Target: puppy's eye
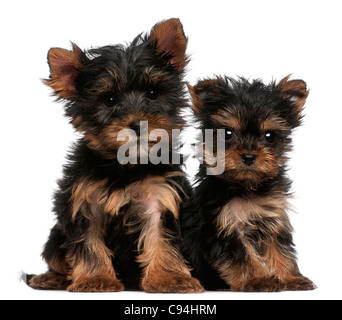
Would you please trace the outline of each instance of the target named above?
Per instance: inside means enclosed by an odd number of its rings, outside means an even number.
[[[106,107],[112,107],[117,103],[117,99],[113,96],[109,95],[108,97],[107,95],[104,99],[104,103]]]
[[[232,129],[228,128],[225,130],[225,139],[227,140],[231,140],[233,137],[233,133]]]
[[[146,94],[147,98],[151,100],[155,100],[159,97],[159,93],[157,89],[151,89],[153,90],[148,90]]]
[[[274,132],[270,131],[271,132],[267,132],[265,135],[265,139],[268,143],[273,144],[276,140],[276,134]]]

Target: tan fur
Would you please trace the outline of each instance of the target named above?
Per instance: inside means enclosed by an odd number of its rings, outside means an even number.
[[[288,206],[287,202],[287,198],[281,195],[277,196],[259,197],[254,195],[249,197],[243,198],[234,198],[224,207],[218,216],[217,221],[217,226],[219,233],[224,233],[225,236],[229,236],[234,231],[238,230],[240,234],[243,233],[243,229],[247,226],[252,228],[251,221],[270,217],[279,219],[279,225],[272,226],[272,229],[276,234],[279,230],[285,228],[291,230],[290,224],[287,215],[286,210]]]
[[[77,214],[82,214],[89,222],[89,227],[87,231],[78,241],[83,243],[83,249],[81,254],[77,255],[68,253],[66,257],[66,261],[72,271],[68,275],[68,280],[72,280],[72,284],[68,287],[68,291],[119,291],[123,290],[123,286],[116,276],[112,263],[112,257],[113,253],[107,248],[104,242],[106,231],[105,227],[106,223],[106,217],[103,213],[103,209],[107,196],[107,189],[104,187],[108,180],[96,181],[88,180],[84,179],[73,188],[71,200],[73,209],[73,220]],[[98,284],[93,280],[98,279]],[[106,283],[105,287],[100,283]]]
[[[161,70],[157,71],[154,66],[150,66],[152,67],[147,67],[144,71],[143,76],[142,74],[143,81],[147,83],[152,82],[153,85],[157,85],[161,83],[162,82],[169,80],[170,75],[168,75],[165,71]]]
[[[66,279],[65,275],[57,273],[53,271],[48,271],[46,273],[32,277],[29,282],[29,285],[33,288],[49,290],[66,290],[66,289],[70,283]]]
[[[218,156],[216,143],[214,138],[214,147],[212,152],[210,147],[203,146],[204,163],[209,167],[216,167],[216,166],[225,168],[223,175],[229,179],[233,178],[234,180],[241,181],[252,190],[263,180],[266,174],[269,178],[275,177],[278,174],[280,166],[286,162],[286,157],[276,157],[272,152],[270,148],[265,147],[261,147],[253,152],[257,157],[254,170],[246,170],[241,157],[242,153],[251,153],[251,151],[244,150],[241,145],[237,145],[232,149],[227,149],[224,156]]]
[[[167,119],[158,115],[147,115],[143,113],[139,113],[128,116],[119,124],[115,121],[106,127],[101,133],[97,134],[92,128],[85,125],[78,126],[78,131],[85,133],[85,139],[88,143],[88,147],[99,154],[108,159],[116,159],[118,149],[128,142],[128,138],[124,141],[119,141],[118,136],[119,132],[126,129],[130,129],[130,124],[141,121],[148,121],[148,134],[150,135],[153,130],[161,128],[167,131],[169,137],[172,137],[172,129],[179,129],[183,127],[184,123],[174,124]],[[154,142],[149,141],[149,147],[154,146]],[[170,138],[170,144],[172,141]]]
[[[147,292],[186,292],[188,293],[203,292],[203,289],[198,280],[191,277],[190,269],[186,264],[178,249],[172,243],[173,235],[168,233],[168,231],[163,229],[161,221],[162,210],[160,210],[160,205],[155,197],[149,200],[149,210],[145,212],[144,225],[139,238],[138,249],[140,254],[137,260],[144,269],[144,275],[142,281],[142,287]],[[172,195],[168,194],[169,200]],[[173,212],[175,216],[179,213]]]
[[[83,214],[87,215],[87,210],[84,206],[90,205],[103,206],[107,198],[108,198],[106,184],[108,181],[107,179],[100,181],[94,181],[88,178],[89,179],[83,179],[75,184],[72,190],[72,196],[70,200],[72,204],[72,220],[74,220],[77,214],[83,206],[84,207]]]
[[[271,117],[265,120],[266,121],[261,122],[260,128],[261,132],[275,131],[279,132],[280,131],[288,132],[291,129],[289,125],[285,119],[278,117]]]
[[[296,105],[297,109],[296,110],[298,113],[298,117],[299,119],[302,115],[303,108],[307,99],[309,92],[307,89],[306,83],[302,80],[289,80],[291,75],[289,75],[282,80],[281,80],[277,87],[282,93],[285,98],[292,97],[292,102]]]
[[[119,189],[108,195],[107,180],[99,181],[93,181],[89,179],[84,179],[75,184],[72,190],[72,197],[73,219],[78,214],[84,214],[90,221],[90,226],[86,234],[78,241],[83,241],[88,257],[67,255],[67,262],[72,271],[67,279],[72,280],[72,284],[69,288],[70,291],[87,291],[90,284],[83,286],[82,282],[89,283],[94,277],[104,278],[107,283],[112,278],[113,284],[108,286],[113,290],[121,288],[112,265],[111,258],[113,254],[104,244],[104,229],[103,225],[106,214],[113,216],[119,214],[121,208],[129,204],[131,213],[138,218],[138,226],[127,222],[127,226],[134,231],[141,228],[138,244],[139,257],[138,261],[144,269],[143,287],[148,291],[170,290],[174,291],[185,290],[200,290],[201,285],[191,278],[190,270],[186,265],[180,253],[172,244],[172,235],[162,228],[161,221],[162,214],[168,211],[177,219],[179,215],[179,207],[181,200],[180,193],[184,191],[172,178],[185,174],[181,172],[175,172],[162,176],[152,176],[140,181],[133,183],[124,189]],[[170,280],[177,278],[177,282],[170,285],[169,289],[162,288],[166,278]],[[182,278],[191,283],[194,282],[194,289],[184,286]]]
[[[246,251],[247,256],[245,264],[237,265],[228,263],[216,262],[214,265],[224,280],[229,283],[233,291],[242,291],[246,290],[257,291],[271,291],[290,290],[295,289],[298,283],[306,284],[309,289],[313,284],[300,274],[298,268],[295,257],[290,253],[282,249],[277,240],[277,236],[283,229],[292,232],[292,228],[287,213],[288,206],[287,197],[275,191],[272,196],[263,197],[259,196],[251,195],[244,198],[233,198],[221,211],[217,217],[216,221],[218,234],[226,237],[230,236],[233,232],[237,234]],[[251,230],[262,228],[254,223],[267,218],[272,218],[272,223],[268,223],[264,233],[269,235],[260,243],[255,243],[253,239],[248,239],[245,235]],[[258,248],[264,248],[261,252]]]
[[[152,44],[155,44],[157,48],[157,53],[161,55],[168,54],[172,56],[170,63],[174,65],[178,70],[182,70],[187,64],[186,60],[186,56],[187,40],[184,34],[183,28],[181,23],[179,19],[174,18],[160,23],[153,28],[150,35]]]
[[[60,97],[68,99],[73,99],[76,90],[74,81],[78,74],[84,67],[81,61],[81,49],[74,44],[73,45],[73,50],[69,51],[64,49],[54,48],[49,51],[48,59],[51,73],[50,78],[51,80],[43,82],[57,92]]]
[[[113,216],[118,214],[120,209],[124,206],[130,203],[133,205],[140,205],[152,200],[150,198],[158,199],[158,209],[163,212],[168,211],[172,212],[178,219],[178,208],[181,200],[179,192],[183,192],[181,188],[173,182],[170,178],[182,174],[179,171],[164,177],[159,176],[146,178],[146,179],[136,182],[123,189],[116,190],[107,198],[104,210],[108,214]]]
[[[49,261],[49,272],[33,278],[30,283],[33,287],[42,288],[58,288],[76,292],[101,291],[120,291],[124,288],[117,276],[112,264],[113,253],[105,246],[106,221],[111,216],[118,215],[122,207],[129,205],[126,221],[127,232],[140,232],[138,244],[138,262],[144,270],[142,282],[142,286],[146,292],[202,292],[203,288],[197,280],[192,278],[189,269],[180,253],[173,243],[173,234],[163,228],[161,218],[164,213],[169,212],[177,219],[179,215],[179,206],[181,202],[180,194],[184,190],[172,179],[178,176],[184,176],[183,172],[174,172],[161,176],[152,176],[137,182],[133,183],[124,189],[117,190],[109,194],[108,180],[97,181],[87,178],[77,181],[71,191],[71,203],[73,220],[79,213],[89,220],[88,230],[75,244],[82,243],[82,252],[76,254],[68,252],[63,262],[56,256]],[[133,222],[129,220],[131,214],[134,218]]]
[[[216,122],[223,128],[230,128],[234,130],[236,132],[240,131],[244,128],[242,128],[243,122],[241,121],[240,112],[232,107],[228,108],[230,109],[220,109],[217,113],[212,115],[211,118]]]

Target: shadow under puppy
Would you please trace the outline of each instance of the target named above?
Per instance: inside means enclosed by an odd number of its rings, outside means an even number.
[[[85,52],[74,45],[72,51],[56,48],[49,50],[48,59],[51,73],[50,79],[45,82],[65,104],[66,115],[82,137],[74,146],[68,157],[68,162],[64,168],[64,177],[59,182],[59,188],[54,197],[54,210],[57,216],[57,223],[53,228],[42,255],[48,265],[48,272],[32,278],[28,283],[34,288],[57,289],[80,292],[95,291],[121,291],[125,287],[137,289],[141,288],[148,292],[202,292],[203,288],[197,280],[191,277],[190,269],[186,265],[179,248],[180,231],[179,226],[179,209],[191,189],[180,166],[169,164],[152,164],[149,158],[145,164],[122,164],[118,158],[118,151],[127,141],[129,137],[120,140],[119,133],[124,130],[138,139],[137,158],[142,160],[144,151],[148,153],[158,140],[148,142],[147,150],[141,148],[141,121],[148,122],[148,135],[155,129],[164,129],[172,138],[172,129],[180,129],[185,125],[180,113],[183,108],[188,107],[183,80],[184,70],[187,63],[186,53],[187,41],[179,19],[171,19],[157,24],[148,35],[140,35],[128,46],[107,46]]]
[[[303,107],[308,95],[306,84],[301,80],[289,80],[288,76],[278,83],[264,84],[258,80],[251,82],[242,78],[235,80],[227,77],[199,81],[195,87],[189,87],[193,100],[194,112],[199,121],[204,135],[207,129],[214,129],[213,149],[204,151],[204,162],[198,174],[198,185],[182,217],[182,230],[184,238],[183,251],[185,256],[192,264],[195,270],[193,274],[199,278],[207,290],[228,289],[235,291],[271,291],[294,290],[311,290],[315,287],[310,280],[301,275],[297,265],[292,235],[293,230],[287,213],[290,194],[291,183],[286,176],[286,153],[291,150],[291,132],[301,124]],[[212,164],[212,157],[220,157],[220,152],[222,157],[217,160],[224,170],[217,175],[206,175]],[[218,144],[221,140],[224,149],[219,151]]]

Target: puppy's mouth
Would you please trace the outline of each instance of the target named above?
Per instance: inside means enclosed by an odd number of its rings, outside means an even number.
[[[244,168],[231,170],[227,170],[227,174],[228,173],[234,176],[238,180],[258,180],[262,179],[266,174],[263,172],[249,167],[245,168],[244,166]]]
[[[263,168],[262,164],[256,163],[252,165],[241,164],[238,168],[232,169],[226,168],[225,177],[227,179],[235,181],[240,184],[244,185],[248,187],[252,187],[257,186],[268,180],[272,179],[279,173],[279,168],[272,167],[267,167]]]

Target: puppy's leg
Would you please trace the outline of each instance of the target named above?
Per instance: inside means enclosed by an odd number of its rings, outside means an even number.
[[[71,233],[73,238],[68,240],[66,260],[71,270],[69,279],[73,282],[67,288],[68,291],[79,292],[111,292],[122,291],[124,287],[120,280],[118,280],[112,264],[112,252],[105,246],[105,237],[107,230],[107,215],[104,211],[104,206],[107,199],[106,194],[106,189],[103,182],[85,180],[75,185],[71,199],[72,205],[72,215],[73,229]]]
[[[306,290],[314,290],[315,286],[313,282],[301,274],[298,267],[295,255],[291,251],[290,247],[283,245],[277,241],[273,241],[267,248],[264,259],[268,272],[274,275],[273,278],[278,280],[283,288],[283,290],[295,291]]]
[[[72,282],[67,289],[68,291],[77,292],[115,292],[122,291],[124,287],[120,280],[118,280],[115,272],[112,266],[110,257],[112,257],[108,249],[104,246],[103,241],[99,239],[93,240],[88,239],[83,243],[79,245],[74,252],[68,254],[67,258],[72,267],[72,272],[71,276]]]
[[[120,280],[118,280],[112,264],[112,257],[113,253],[107,248],[104,241],[106,229],[105,225],[99,216],[94,219],[88,220],[89,225],[87,230],[77,244],[76,242],[68,253],[66,259],[72,270],[70,277],[72,281],[71,285],[67,288],[68,291],[79,292],[113,292],[122,291],[124,287]]]
[[[65,240],[65,238],[57,224],[51,231],[51,233],[42,255],[46,261],[50,270],[44,274],[35,276],[30,279],[29,284],[32,287],[36,289],[55,290],[65,290],[70,283],[67,279],[68,267],[65,258],[66,251],[61,247]]]
[[[302,276],[299,271],[294,254],[291,251],[290,247],[282,246],[274,240],[272,243],[265,244],[262,256],[258,254],[249,246],[245,252],[245,261],[237,263],[233,259],[224,261],[223,260],[215,262],[215,268],[219,271],[220,275],[231,287],[231,291],[262,292],[275,292],[287,290],[312,290],[316,287],[310,280]]]
[[[174,214],[169,211],[162,211],[163,205],[156,199],[149,199],[148,204],[148,210],[145,214],[144,226],[141,232],[139,242],[139,246],[141,253],[138,259],[139,262],[144,269],[144,276],[142,282],[142,287],[146,292],[155,293],[199,293],[204,291],[199,281],[191,276],[190,270],[186,265],[185,261],[180,252],[180,249],[176,246],[174,238],[175,235],[168,231],[163,225],[162,217],[167,214],[171,215],[174,220],[175,218]]]
[[[204,291],[198,280],[192,278],[189,267],[187,267],[178,247],[176,247],[172,238],[162,226],[161,213],[155,211],[148,219],[142,233],[143,240],[143,246],[142,253],[139,257],[139,262],[144,268],[144,277],[142,283],[142,287],[146,292],[155,293],[198,293]]]

